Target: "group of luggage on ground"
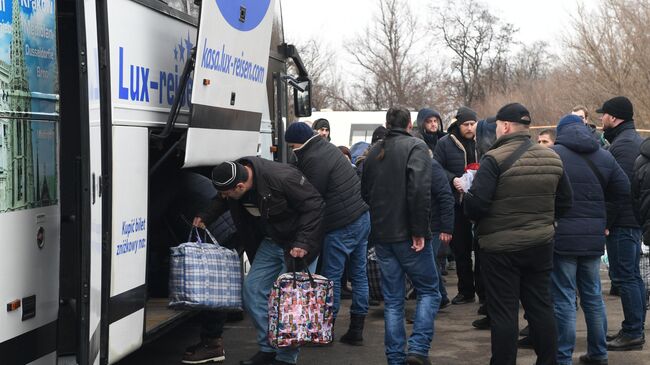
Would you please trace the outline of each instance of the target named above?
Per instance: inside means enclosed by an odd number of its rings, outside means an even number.
[[[375,130],[371,146],[352,164],[349,156],[329,142],[329,123],[321,119],[312,126],[302,122],[291,123],[283,137],[294,154],[290,165],[251,156],[222,163],[212,170],[211,181],[219,194],[197,213],[192,225],[203,228],[229,213],[237,232],[236,244],[253,263],[243,282],[243,306],[255,325],[259,351],[241,365],[296,364],[301,346],[308,343],[324,344],[334,339],[349,345],[362,345],[369,298],[367,265],[369,245],[380,270],[385,322],[385,352],[388,364],[428,364],[436,314],[441,307],[475,302],[477,295],[485,318],[474,322],[475,327],[491,329],[492,353],[491,364],[516,365],[520,301],[529,325],[527,342],[536,350],[538,364],[571,364],[576,338],[577,297],[586,317],[588,351],[579,357],[580,364],[607,364],[608,351],[640,350],[645,342],[646,289],[639,270],[642,235],[650,242],[650,147],[635,130],[632,102],[624,96],[607,100],[600,109],[603,132],[590,125],[586,108],[578,107],[560,119],[555,129],[540,133],[537,144],[530,140],[531,113],[519,102],[502,106],[494,117],[480,120],[472,109],[461,106],[444,134],[441,114],[428,107],[419,111],[415,131],[408,109],[393,106],[386,112],[386,125]],[[193,364],[225,359],[222,337],[224,312],[205,312],[200,343],[187,349],[182,362]],[[618,333],[609,337],[599,271],[605,246],[608,254],[611,281],[620,293],[625,318]],[[341,280],[345,270],[353,288],[349,329],[343,334],[331,333],[340,308]],[[458,296],[448,299],[441,273],[448,245],[454,254],[458,279]],[[412,333],[407,339],[404,308],[407,285],[413,286],[416,303]]]

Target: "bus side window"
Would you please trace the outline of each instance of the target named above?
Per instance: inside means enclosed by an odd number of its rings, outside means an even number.
[[[199,15],[199,6],[195,5],[193,0],[160,0],[166,3],[170,7],[183,12],[197,19]]]

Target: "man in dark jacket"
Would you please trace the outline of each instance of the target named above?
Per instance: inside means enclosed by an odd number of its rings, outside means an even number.
[[[638,222],[642,225],[643,233],[643,243],[650,246],[650,138],[646,138],[642,144],[640,150],[640,155],[635,162],[634,171],[634,177],[631,183],[634,207]]]
[[[453,253],[455,257],[458,280],[458,295],[452,299],[452,304],[462,304],[475,302],[475,293],[479,294],[479,300],[483,302],[482,284],[479,275],[480,270],[478,260],[473,269],[472,258],[473,244],[472,227],[471,223],[463,213],[462,204],[463,191],[460,184],[460,177],[465,173],[465,169],[468,164],[478,162],[475,139],[475,131],[477,116],[473,110],[461,106],[448,130],[449,134],[439,141],[434,152],[434,157],[446,171],[448,180],[456,199],[455,214],[454,237],[450,244]]]
[[[431,208],[431,219],[432,245],[434,257],[437,255],[443,245],[448,246],[451,241],[453,236],[454,220],[454,198],[447,180],[446,175],[444,170],[436,160],[432,160]],[[436,270],[439,280],[438,284],[441,297],[440,308],[444,308],[450,303],[441,273],[441,267],[436,262]]]
[[[362,336],[365,318],[368,311],[368,285],[366,268],[367,258],[367,243],[370,226],[368,207],[361,197],[360,190],[360,182],[350,162],[335,146],[319,136],[305,123],[297,122],[289,126],[285,134],[285,140],[297,157],[297,167],[320,193],[325,203],[324,213],[322,221],[324,235],[322,253],[322,274],[334,282],[334,319],[340,308],[341,278],[349,257],[349,277],[352,284],[352,303],[350,311],[351,318],[349,331],[340,338],[341,342],[354,345],[361,345],[363,340]]]
[[[554,220],[571,207],[571,187],[563,171],[561,160],[555,152],[531,142],[529,132],[530,114],[522,104],[512,103],[501,108],[497,114],[497,139],[489,152],[484,156],[464,203],[465,214],[477,223],[477,230],[483,274],[487,295],[488,313],[491,319],[492,365],[516,365],[519,304],[520,299],[528,316],[538,365],[556,364],[556,329],[550,293],[550,277],[553,261]]]
[[[555,310],[555,315],[558,328],[558,349],[557,358],[558,364],[571,364],[576,337],[576,287],[579,292],[580,302],[583,309],[587,326],[587,354],[580,356],[580,362],[590,364],[607,364],[607,347],[606,340],[607,318],[602,294],[600,276],[600,258],[603,254],[606,240],[607,214],[606,201],[614,203],[626,198],[629,193],[629,183],[628,178],[610,153],[602,149],[580,117],[576,115],[567,115],[560,120],[557,127],[557,137],[553,149],[560,157],[573,189],[573,207],[557,221],[554,246],[554,259],[551,288]],[[610,203],[610,210],[617,206]]]
[[[428,354],[434,331],[433,324],[440,302],[437,272],[430,269],[435,266],[431,240],[430,222],[432,162],[428,148],[425,143],[409,134],[412,125],[409,111],[401,107],[391,107],[386,114],[386,121],[389,131],[385,138],[372,147],[365,162],[362,183],[362,196],[370,206],[371,226],[370,240],[375,244],[378,263],[382,273],[381,279],[382,291],[385,302],[385,342],[388,364],[429,364]],[[404,321],[405,274],[409,277],[417,292],[417,304],[413,332],[409,339],[407,353],[405,347],[406,343]]]
[[[423,140],[428,145],[429,149],[433,152],[439,140],[447,134],[442,131],[442,119],[440,115],[436,110],[428,108],[423,108],[418,113],[416,121],[417,129],[412,132],[414,136]]]
[[[296,364],[299,350],[294,348],[275,349],[267,341],[268,319],[268,297],[273,284],[277,277],[285,271],[300,268],[299,262],[311,263],[310,270],[314,270],[322,239],[321,224],[323,201],[319,193],[295,167],[255,157],[246,157],[236,161],[223,163],[215,167],[212,172],[212,182],[220,193],[209,208],[195,217],[193,224],[198,227],[213,221],[226,211],[230,211],[245,250],[256,251],[252,266],[244,281],[243,290],[244,304],[256,327],[258,345],[261,350],[250,359],[240,363],[243,365],[265,365],[271,363],[275,365]]]
[[[645,312],[645,286],[640,274],[639,265],[641,250],[641,238],[642,232],[633,210],[631,193],[621,202],[618,210],[611,210],[613,214],[607,218],[610,229],[610,233],[607,239],[607,249],[610,266],[610,273],[613,284],[619,288],[624,314],[621,331],[608,342],[608,349],[612,351],[633,350],[642,348],[645,341],[644,334]],[[603,124],[605,138],[611,143],[609,150],[628,177],[632,182],[634,164],[640,152],[640,147],[643,140],[636,131],[633,118],[633,106],[629,99],[623,96],[619,96],[606,101],[601,108],[595,111],[602,114],[601,120]]]

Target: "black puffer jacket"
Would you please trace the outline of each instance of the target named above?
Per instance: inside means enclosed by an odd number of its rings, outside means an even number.
[[[427,145],[422,141],[411,136],[406,130],[392,128],[384,140],[380,141],[371,148],[365,161],[361,189],[363,198],[370,205],[371,227],[370,241],[374,243],[393,243],[410,241],[413,236],[431,238],[430,226],[432,162]]]
[[[341,228],[353,222],[369,209],[361,197],[360,192],[360,181],[350,162],[341,152],[338,148],[316,134],[300,148],[294,150],[297,160],[297,167],[307,178],[312,185],[319,191],[325,202],[323,221],[323,231],[327,232]]]
[[[606,139],[611,143],[608,149],[630,180],[632,182],[634,175],[634,164],[640,153],[640,148],[643,138],[637,133],[633,120],[622,122],[615,128],[605,130],[604,134]],[[623,201],[615,211],[618,213],[614,218],[608,217],[613,223],[613,227],[621,227],[640,228],[639,223],[634,214],[632,204],[631,193],[629,198]],[[614,210],[608,209],[608,212]]]
[[[432,201],[431,208],[431,231],[434,233],[446,233],[453,234],[454,228],[454,198],[444,170],[436,160],[432,160],[432,173],[431,196]]]
[[[469,140],[458,137],[459,133],[457,125],[449,128],[450,133],[444,137],[439,141],[433,154],[433,158],[439,162],[445,171],[447,176],[448,181],[451,187],[454,178],[462,176],[465,172],[465,168],[469,163],[478,162],[477,154],[474,140]],[[459,193],[452,187],[456,201],[459,202]]]
[[[224,199],[218,196],[208,208],[198,215],[207,225],[229,210],[242,240],[243,249],[256,251],[263,237],[260,233],[260,223],[266,227],[273,241],[284,246],[287,263],[290,259],[289,252],[292,248],[302,248],[308,252],[306,262],[312,262],[321,252],[322,230],[321,223],[322,219],[323,201],[321,196],[300,171],[293,166],[263,159],[255,156],[241,158],[237,161],[241,164],[251,166],[253,170],[254,188],[258,195],[258,205],[261,217],[254,217],[244,208],[240,200]]]
[[[650,138],[647,138],[642,144],[640,149],[641,153],[635,162],[634,171],[634,177],[632,181],[632,193],[635,211],[637,218],[643,229],[644,243],[650,246]]]

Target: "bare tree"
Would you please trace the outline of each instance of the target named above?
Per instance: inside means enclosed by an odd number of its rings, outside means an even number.
[[[361,70],[355,86],[361,107],[367,109],[382,109],[394,104],[398,104],[413,108],[430,104],[436,89],[436,80],[434,72],[427,62],[427,58],[423,51],[418,52],[418,43],[423,37],[423,33],[418,27],[418,22],[412,13],[407,0],[377,0],[378,4],[374,22],[367,28],[365,33],[346,45],[346,50],[351,54]]]
[[[507,79],[508,66],[507,59],[509,51],[513,43],[513,34],[517,31],[511,23],[502,22],[483,4],[475,0],[455,0],[448,2],[444,8],[434,8],[435,15],[442,21],[434,23],[432,30],[440,36],[445,46],[453,52],[452,65],[455,72],[453,76],[455,96],[466,105],[471,106],[476,102],[481,100],[493,89],[505,91]]]
[[[650,60],[650,35],[647,30],[647,25],[650,21],[650,2],[646,0],[602,0],[599,8],[593,13],[588,12],[584,7],[580,7],[574,20],[575,34],[565,42],[570,55],[565,59],[565,67],[569,70],[568,74],[575,86],[575,97],[580,99],[582,103],[595,107],[600,105],[606,99],[615,95],[626,95],[633,101],[635,108],[635,119],[641,127],[650,127]]]
[[[312,92],[311,99],[313,108],[320,110],[327,108],[337,110],[356,110],[356,107],[340,77],[337,68],[335,53],[321,39],[311,39],[303,44],[299,44],[298,48],[302,60],[309,73],[310,78],[312,81]]]

